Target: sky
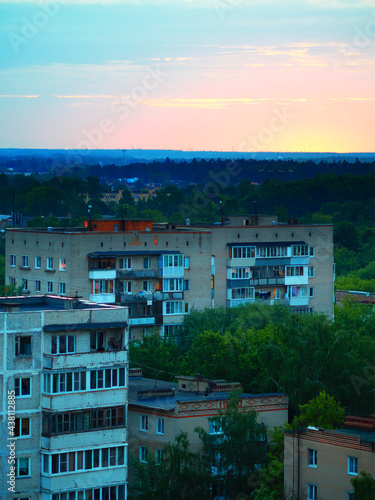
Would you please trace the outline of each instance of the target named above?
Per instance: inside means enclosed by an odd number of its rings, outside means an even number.
[[[127,149],[159,149],[229,151],[373,152],[375,148],[375,74],[374,67],[375,17],[374,0],[46,0],[38,1],[0,0],[0,148]]]

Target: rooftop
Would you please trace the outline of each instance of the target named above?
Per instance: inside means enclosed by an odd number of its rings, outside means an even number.
[[[99,304],[80,299],[79,297],[65,297],[50,295],[36,295],[33,296],[0,297],[0,312],[12,312],[12,313],[32,311],[44,311],[81,309],[119,309],[118,305]]]

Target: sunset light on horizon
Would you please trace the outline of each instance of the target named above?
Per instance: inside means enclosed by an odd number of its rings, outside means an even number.
[[[2,20],[0,48],[0,107],[3,124],[0,140],[0,148],[125,149],[160,149],[255,152],[259,151],[300,152],[373,152],[375,148],[375,89],[374,64],[375,16],[373,2],[366,0],[162,0],[76,0],[10,1],[0,0],[0,13]]]

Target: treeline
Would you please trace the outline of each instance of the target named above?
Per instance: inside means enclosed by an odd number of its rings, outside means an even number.
[[[130,191],[123,182],[117,181],[113,187],[124,192],[119,204],[112,203],[106,204],[100,198],[102,193],[111,191],[112,187],[91,175],[84,179],[70,176],[61,176],[44,179],[32,176],[0,174],[0,213],[12,213],[14,199],[15,211],[34,218],[28,224],[35,227],[52,226],[73,227],[82,226],[87,217],[98,218],[105,216],[151,218],[156,222],[184,223],[188,218],[191,224],[202,222],[218,222],[233,214],[244,213],[253,213],[256,200],[258,213],[275,213],[281,223],[297,217],[301,223],[334,223],[335,260],[337,275],[347,277],[346,282],[336,283],[340,287],[375,292],[374,267],[375,256],[374,233],[375,218],[374,189],[374,174],[354,175],[350,174],[336,175],[332,173],[319,174],[313,178],[284,182],[277,179],[269,179],[257,186],[248,178],[239,181],[236,177],[239,167],[232,162],[221,170],[211,169],[207,182],[179,187],[172,184],[159,189],[155,197],[135,203]],[[143,188],[140,180],[137,188]]]
[[[291,417],[298,409],[298,405],[306,403],[317,396],[323,390],[337,398],[350,414],[372,413],[374,402],[373,384],[374,378],[374,338],[373,333],[374,311],[360,304],[346,303],[344,308],[336,308],[334,323],[323,315],[307,316],[298,316],[281,307],[250,304],[228,309],[219,308],[191,312],[173,338],[161,339],[158,334],[146,336],[142,341],[136,340],[130,344],[130,354],[131,366],[142,366],[143,376],[164,380],[173,380],[176,375],[194,375],[198,373],[204,377],[241,383],[245,392],[258,394],[263,393],[286,392],[290,399]]]
[[[107,164],[98,163],[90,165],[82,163],[84,158],[72,152],[67,152],[66,155],[61,155],[51,158],[47,157],[35,156],[14,159],[0,158],[0,172],[11,170],[18,173],[28,172],[36,175],[40,172],[53,176],[68,175],[84,179],[90,175],[98,178],[103,182],[112,182],[116,180],[136,177],[147,183],[159,183],[163,185],[176,181],[188,184],[206,183],[211,181],[211,171],[215,174],[231,169],[236,170],[235,179],[231,180],[236,184],[242,180],[247,179],[257,183],[263,183],[267,178],[285,181],[302,179],[309,177],[313,177],[319,173],[325,173],[330,172],[336,175],[347,174],[364,175],[374,170],[374,162],[355,160],[350,162],[345,159],[328,159],[300,161],[293,159],[247,159],[239,158],[235,160],[229,159],[214,159],[172,160],[167,157],[165,160],[153,161],[135,161],[129,164],[123,165],[111,163],[106,159]]]

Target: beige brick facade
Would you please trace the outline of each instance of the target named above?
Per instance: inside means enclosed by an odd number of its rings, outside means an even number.
[[[333,249],[331,225],[292,225],[278,224],[269,217],[259,216],[257,222],[264,225],[248,225],[249,219],[244,216],[235,218],[224,226],[176,226],[156,224],[147,231],[135,230],[119,231],[105,232],[78,230],[29,230],[11,229],[6,231],[6,283],[15,281],[29,293],[52,293],[69,296],[77,295],[99,303],[121,303],[129,306],[131,333],[134,338],[156,327],[160,332],[168,335],[173,325],[181,323],[185,314],[192,309],[202,310],[206,307],[230,306],[250,302],[287,305],[300,312],[322,312],[333,316]],[[182,256],[182,261],[173,260],[177,254]],[[169,264],[163,259],[170,256]]]

